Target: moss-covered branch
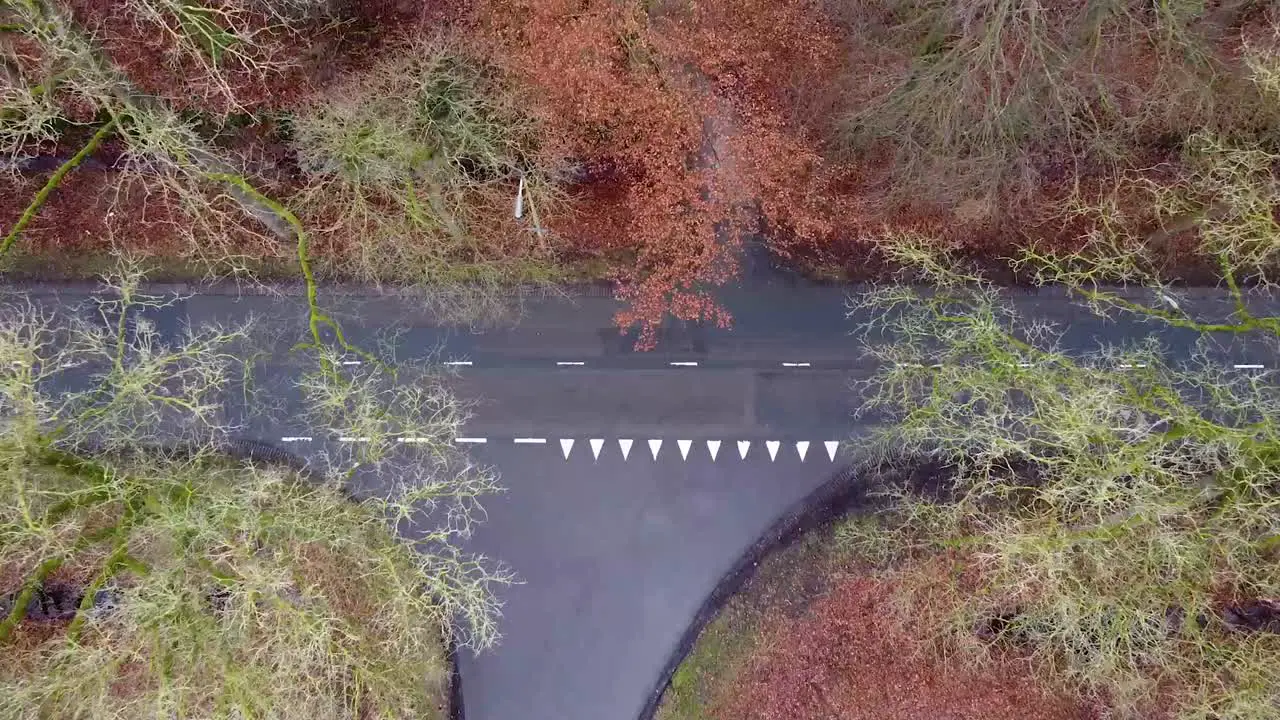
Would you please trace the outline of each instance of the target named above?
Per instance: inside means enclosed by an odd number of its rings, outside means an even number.
[[[61,183],[65,177],[95,151],[101,144],[117,128],[117,123],[114,119],[105,123],[76,154],[61,165],[51,176],[39,191],[0,244],[0,259],[5,258],[21,233],[32,220],[51,194]]]

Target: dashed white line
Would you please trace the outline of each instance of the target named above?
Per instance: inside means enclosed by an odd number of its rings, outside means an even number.
[[[487,438],[471,437],[459,437],[454,439],[456,443],[467,444],[485,444],[488,442]]]
[[[811,368],[811,363],[807,362],[782,362],[782,366],[786,368]]]
[[[1236,369],[1265,369],[1265,366],[1261,364],[1235,364],[1233,367]]]
[[[547,444],[547,438],[526,437],[517,437],[512,441],[516,444]]]
[[[570,366],[585,366],[585,362],[579,361],[557,361],[556,365],[561,367]]]
[[[367,436],[341,436],[337,439],[341,442],[351,443],[360,442],[370,442],[371,438]]]
[[[345,366],[361,365],[363,361],[355,360],[345,360],[340,363]]]
[[[673,361],[669,363],[670,366],[679,367],[698,367],[698,361]]]
[[[1149,367],[1146,363],[1131,364],[1125,363],[1119,365],[1119,369],[1129,369],[1140,368],[1138,369]]]
[[[310,442],[314,439],[310,436],[288,436],[281,438],[281,442]]]
[[[432,442],[432,438],[424,437],[402,437],[397,439],[398,442],[405,444],[426,444]]]
[[[473,365],[473,361],[446,361],[442,364],[449,366],[466,366],[468,367]]]

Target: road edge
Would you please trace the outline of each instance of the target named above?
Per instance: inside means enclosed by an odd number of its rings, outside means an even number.
[[[708,594],[671,652],[647,698],[637,720],[652,720],[675,672],[687,657],[706,626],[716,618],[727,602],[737,594],[754,575],[758,566],[765,558],[792,545],[809,532],[822,528],[868,505],[871,485],[854,466],[846,466],[838,471],[828,480],[783,512],[755,542],[746,549]]]

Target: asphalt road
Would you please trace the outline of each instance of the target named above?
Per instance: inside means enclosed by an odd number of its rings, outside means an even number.
[[[504,589],[503,644],[494,652],[460,658],[467,720],[504,719],[636,718],[665,661],[703,599],[740,552],[760,535],[777,514],[830,476],[834,467],[820,447],[802,463],[792,447],[771,462],[764,447],[752,447],[743,462],[734,447],[723,447],[713,463],[705,446],[694,448],[685,462],[676,446],[668,440],[654,462],[647,446],[635,448],[626,462],[615,443],[605,446],[597,462],[588,447],[575,447],[566,462],[558,446],[489,445],[475,454],[500,468],[520,468],[504,474],[508,493],[486,503],[489,519],[474,535],[474,548],[511,564],[525,583]]]
[[[842,456],[831,457],[828,444],[864,434],[876,417],[852,418],[851,383],[873,372],[849,333],[869,316],[845,317],[845,289],[780,284],[726,293],[725,301],[736,318],[732,331],[675,322],[663,331],[658,351],[638,354],[611,323],[616,304],[608,297],[530,299],[520,324],[481,332],[443,325],[410,301],[334,294],[323,297],[325,309],[342,323],[349,339],[364,347],[383,346],[410,360],[431,357],[454,364],[458,394],[476,403],[461,438],[478,460],[496,466],[510,492],[487,501],[488,521],[473,537],[473,549],[508,563],[525,582],[505,590],[504,643],[486,655],[462,658],[462,682],[469,720],[623,720],[634,718],[693,613],[719,577],[775,517],[838,469]],[[176,337],[186,327],[255,317],[270,354],[258,382],[267,394],[282,398],[283,412],[249,418],[255,437],[308,457],[335,440],[325,428],[308,427],[288,411],[289,386],[301,368],[287,350],[304,336],[305,306],[298,296],[228,295],[195,295],[148,314],[165,336]],[[1011,299],[1026,314],[1064,329],[1063,346],[1078,352],[1155,333],[1175,357],[1188,353],[1195,334],[1131,321],[1102,321],[1068,303],[1060,293],[1015,293]],[[1224,347],[1219,357],[1242,373],[1275,366],[1279,356],[1274,341]],[[1231,306],[1215,291],[1196,291],[1179,300],[1207,317],[1223,317]],[[35,288],[30,297],[62,308],[84,302],[81,289]]]

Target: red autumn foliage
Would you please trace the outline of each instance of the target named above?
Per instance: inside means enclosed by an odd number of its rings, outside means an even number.
[[[606,0],[484,0],[473,9],[471,31],[476,46],[491,61],[531,89],[531,108],[547,129],[549,150],[591,167],[610,169],[607,185],[588,190],[588,216],[570,217],[554,227],[573,249],[598,256],[628,254],[634,262],[617,270],[621,296],[630,306],[616,318],[622,327],[640,327],[639,347],[652,347],[658,328],[668,313],[680,319],[728,324],[730,314],[716,303],[710,291],[735,277],[743,234],[761,230],[756,214],[761,210],[779,231],[771,238],[784,253],[789,242],[812,242],[831,232],[835,206],[818,191],[831,176],[795,111],[798,91],[832,67],[838,46],[817,5],[809,0],[753,0],[743,3],[659,3],[647,12],[638,4]]]

